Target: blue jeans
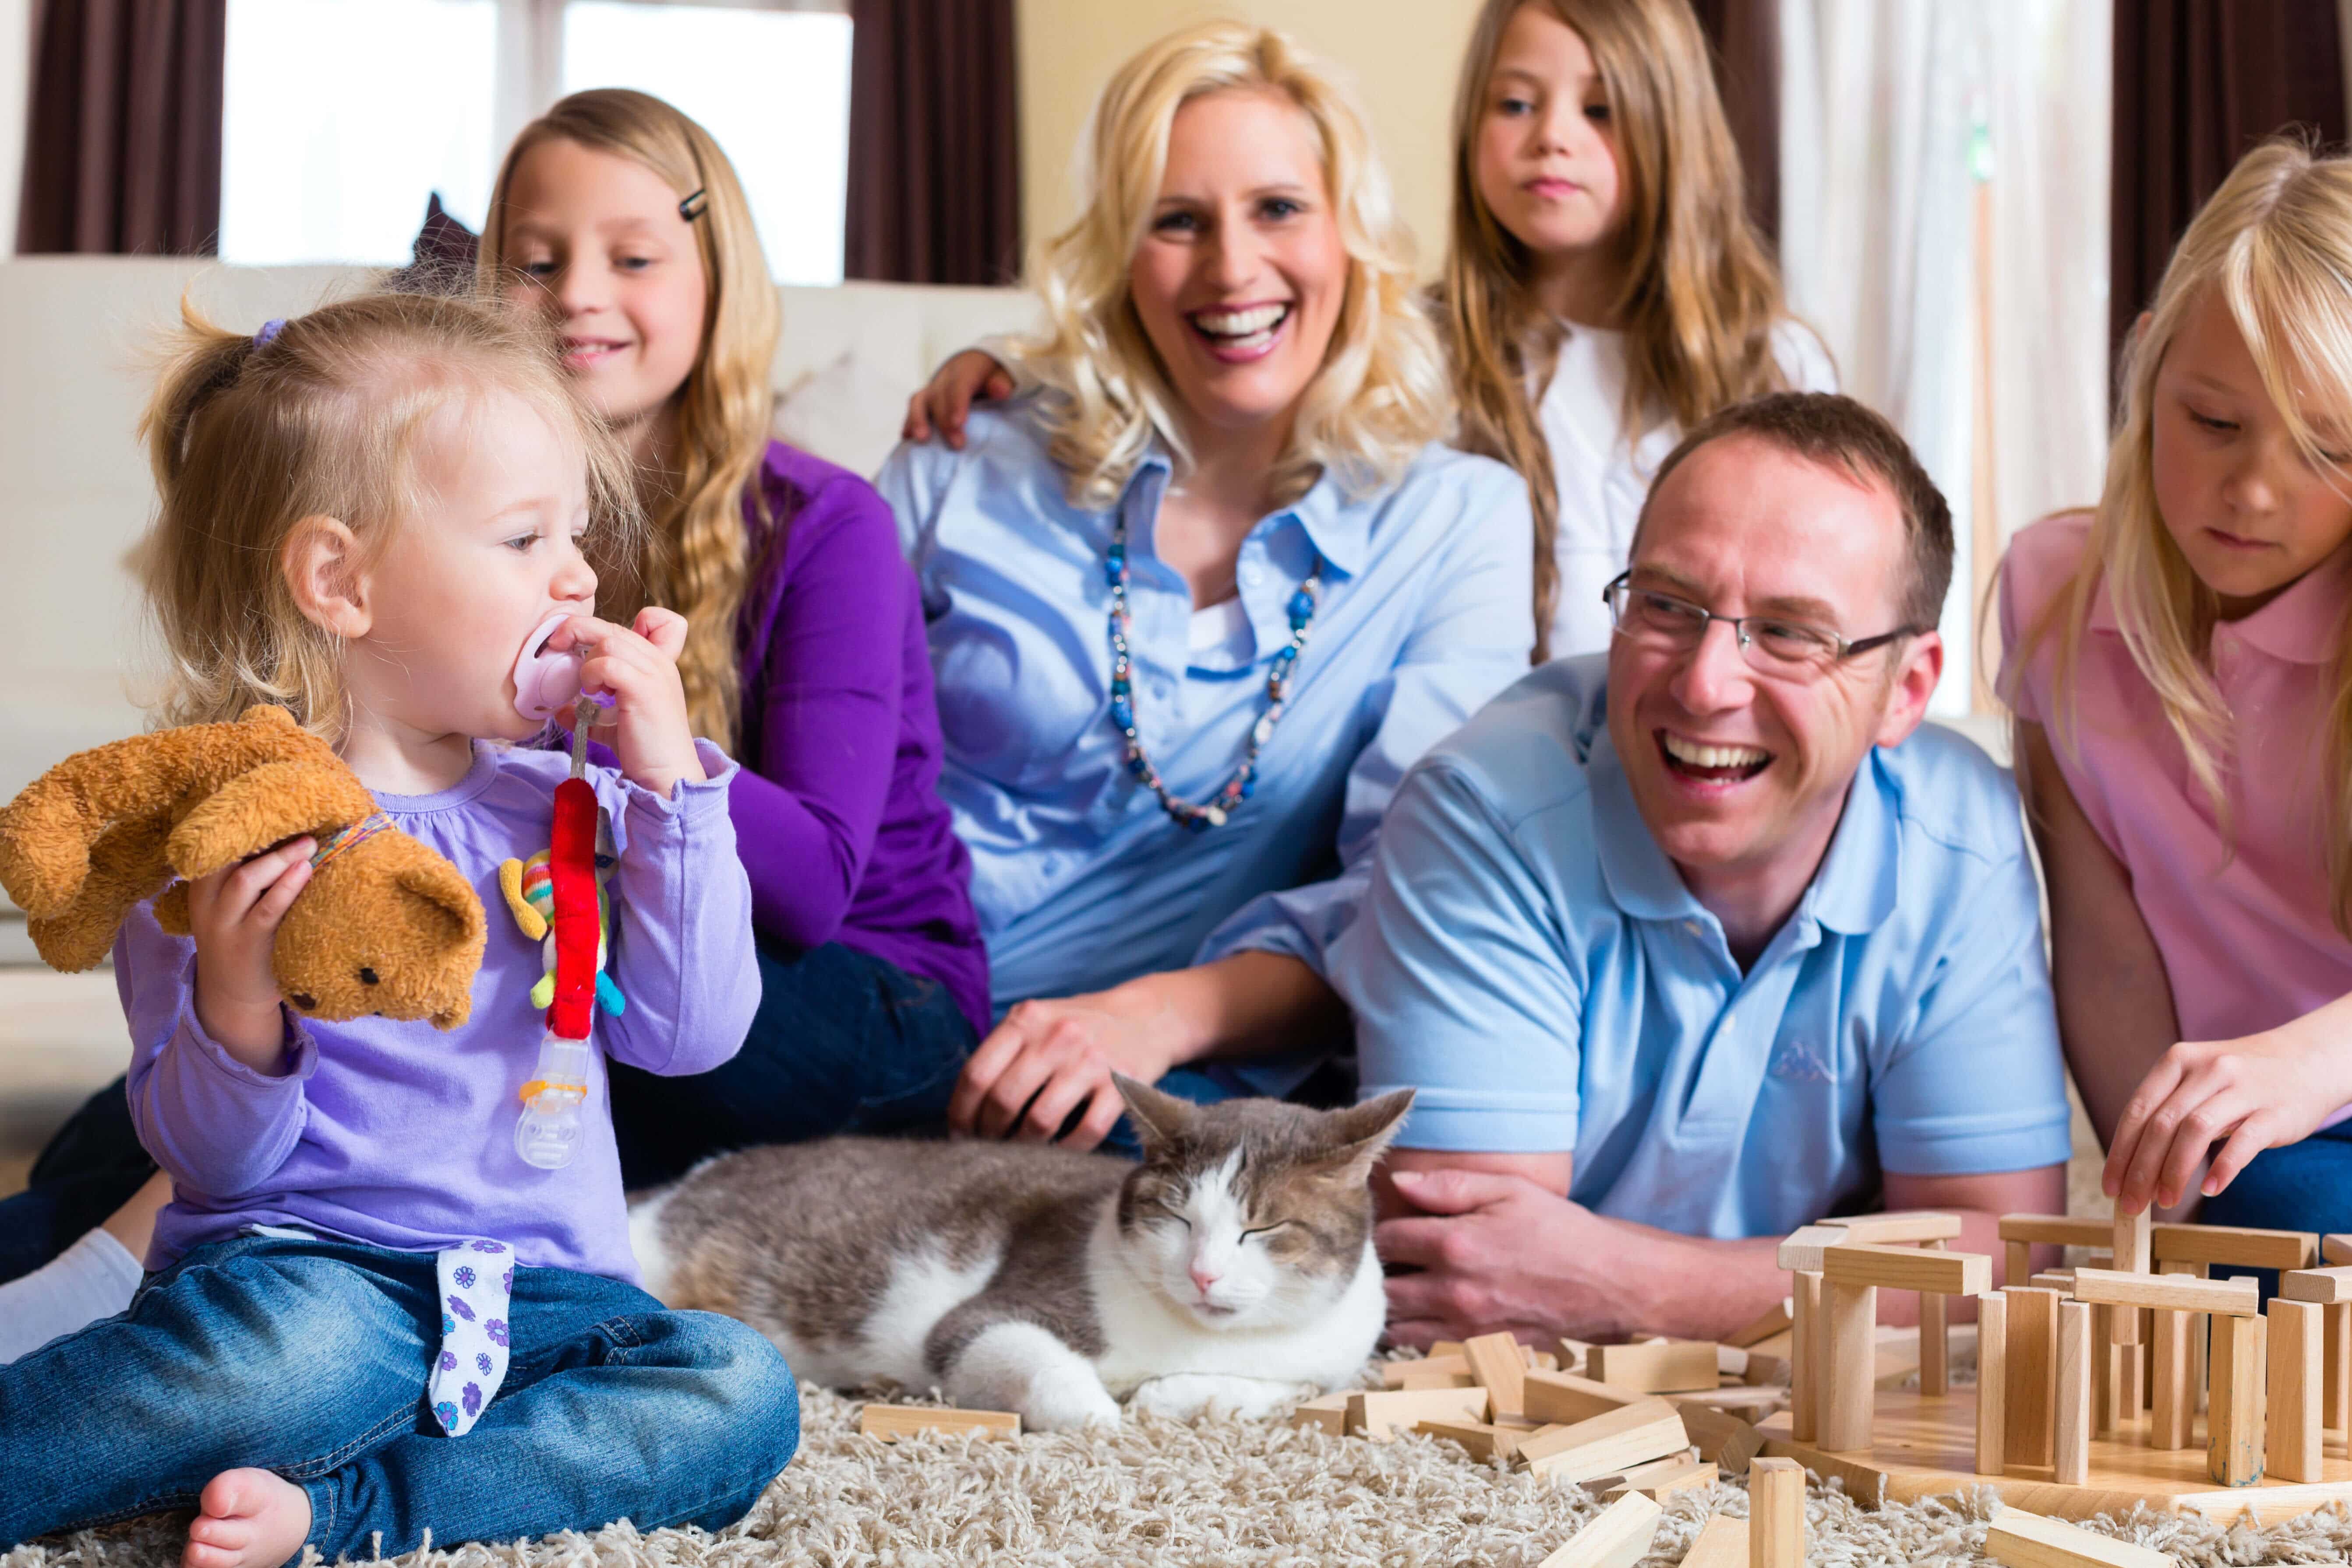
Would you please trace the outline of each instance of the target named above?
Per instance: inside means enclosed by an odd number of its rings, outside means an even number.
[[[565,1269],[518,1268],[511,1305],[511,1362],[502,1389],[466,1436],[442,1436],[422,1397],[441,1327],[434,1258],[341,1242],[242,1236],[204,1246],[146,1282],[129,1310],[0,1368],[0,1550],[38,1536],[194,1505],[205,1484],[226,1468],[268,1468],[304,1489],[313,1514],[309,1542],[327,1558],[367,1556],[374,1531],[386,1556],[416,1549],[428,1527],[437,1542],[511,1541],[630,1519],[642,1530],[688,1523],[715,1531],[740,1519],[793,1454],[798,1439],[797,1388],[776,1348],[744,1324],[709,1313],[670,1311],[633,1285]]]
[[[625,1184],[633,1191],[672,1181],[709,1155],[736,1149],[847,1133],[885,1134],[937,1131],[942,1125],[950,1093],[979,1039],[945,986],[836,942],[797,952],[761,942],[757,952],[763,994],[741,1051],[710,1073],[667,1079],[614,1063],[611,1071],[613,1109]]]
[[[940,1128],[950,1092],[978,1037],[943,985],[836,943],[797,953],[763,942],[757,950],[763,997],[741,1052],[712,1073],[667,1079],[615,1064],[611,1067],[612,1100],[624,1181],[632,1190],[666,1184],[710,1154],[763,1143],[801,1141],[843,1132],[887,1133]],[[87,1102],[52,1140],[29,1174],[27,1191],[0,1201],[0,1282],[45,1265],[125,1203],[156,1169],[137,1139],[120,1079]]]
[[[2222,1193],[2203,1202],[2198,1215],[2200,1223],[2328,1234],[2352,1232],[2352,1121],[2319,1131],[2299,1142],[2264,1151],[2254,1158]],[[2275,1288],[2275,1275],[2269,1271],[2215,1269],[2213,1273],[2253,1273],[2262,1281],[2265,1300]]]

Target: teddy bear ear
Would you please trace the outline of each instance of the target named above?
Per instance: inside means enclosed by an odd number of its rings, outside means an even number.
[[[478,893],[446,859],[430,852],[401,867],[395,884],[399,889],[441,910],[448,918],[453,928],[451,934],[460,946],[469,946],[478,952],[487,938],[486,920]]]

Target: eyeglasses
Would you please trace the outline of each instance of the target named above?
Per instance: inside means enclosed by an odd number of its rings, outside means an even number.
[[[1653,648],[1682,654],[1698,647],[1710,622],[1721,621],[1730,626],[1747,664],[1762,674],[1790,679],[1811,679],[1839,662],[1925,630],[1910,625],[1859,640],[1849,640],[1831,629],[1812,624],[1769,616],[1725,616],[1670,594],[1632,585],[1629,571],[1612,581],[1601,592],[1617,633]]]

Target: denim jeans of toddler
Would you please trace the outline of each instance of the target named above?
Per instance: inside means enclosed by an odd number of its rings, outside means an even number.
[[[469,1434],[444,1436],[424,1402],[427,1366],[442,1338],[434,1257],[336,1241],[244,1235],[202,1247],[146,1283],[129,1310],[0,1368],[0,1552],[33,1537],[195,1505],[204,1486],[223,1469],[257,1466],[296,1482],[310,1499],[310,1544],[326,1558],[383,1556],[416,1550],[428,1528],[436,1543],[511,1541],[631,1519],[641,1531],[688,1523],[716,1531],[741,1517],[793,1455],[798,1441],[798,1393],[780,1352],[746,1324],[709,1313],[667,1310],[639,1288],[594,1275],[550,1268],[518,1268],[511,1304],[509,1368],[501,1390]]]

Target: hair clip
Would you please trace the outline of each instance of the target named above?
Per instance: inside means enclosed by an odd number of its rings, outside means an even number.
[[[705,188],[698,188],[680,201],[677,205],[677,210],[682,219],[690,223],[702,216],[708,207]]]
[[[252,345],[255,349],[265,347],[276,338],[287,323],[286,319],[273,319],[265,322],[253,337]]]

